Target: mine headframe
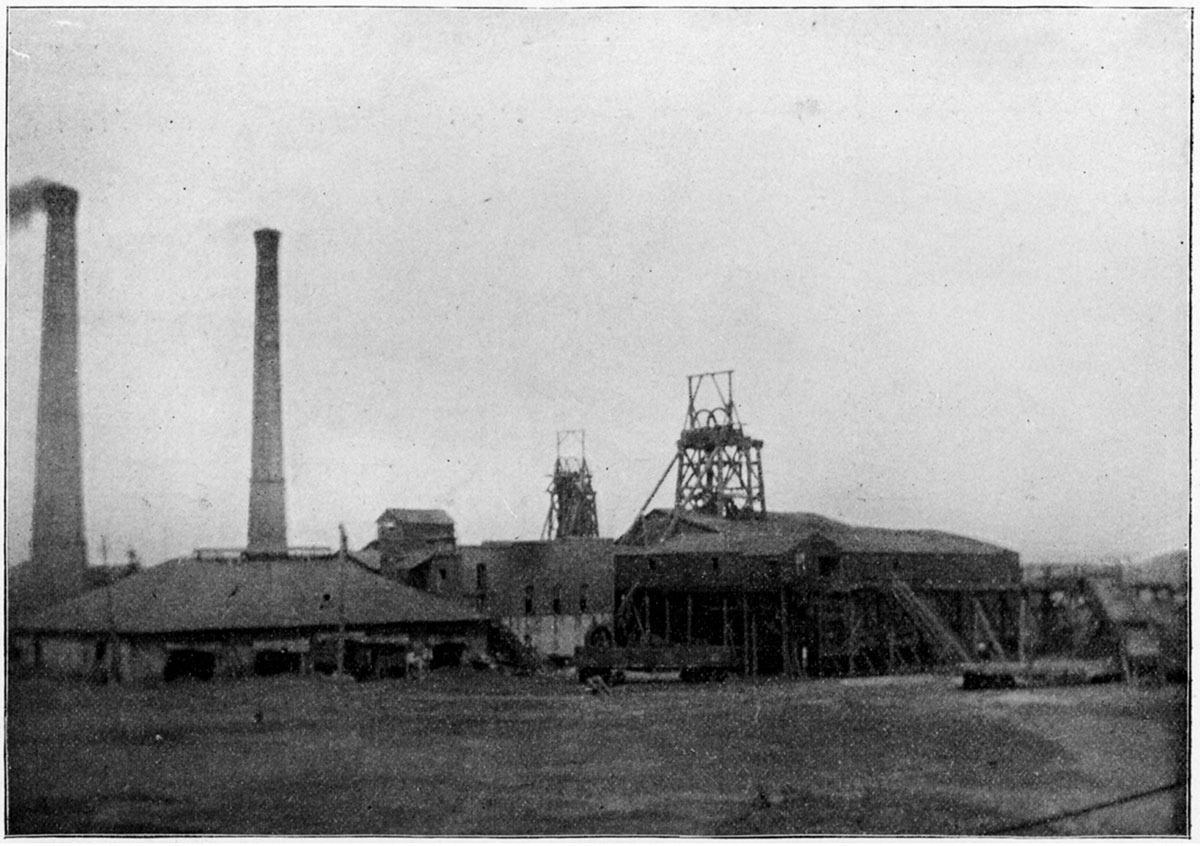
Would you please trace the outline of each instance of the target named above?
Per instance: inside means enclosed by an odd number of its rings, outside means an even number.
[[[729,518],[761,517],[766,511],[761,458],[762,441],[745,436],[733,396],[732,370],[688,375],[688,406],[682,432],[677,444],[676,510],[691,511]]]
[[[688,375],[688,406],[676,453],[638,512],[630,529],[617,539],[617,545],[643,545],[664,540],[674,532],[683,512],[703,513],[730,519],[758,519],[766,514],[761,455],[762,441],[745,436],[733,397],[732,370]],[[673,468],[677,468],[675,501],[671,519],[664,529],[648,532],[644,516]]]
[[[557,431],[557,454],[553,473],[547,491],[550,495],[550,505],[543,531],[542,539],[583,538],[599,537],[596,498],[591,475],[585,456],[585,432],[581,430]]]

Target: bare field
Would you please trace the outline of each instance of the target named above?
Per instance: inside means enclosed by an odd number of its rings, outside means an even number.
[[[10,679],[8,690],[8,833],[205,833],[550,834],[985,833],[1173,783],[1185,717],[1185,689],[1100,686],[1020,691],[960,691],[952,676],[752,683],[738,680],[721,685],[631,684],[597,697],[565,677],[519,677],[454,670],[416,681],[339,684],[320,678],[285,678],[131,687]],[[1021,833],[1168,833],[1177,830],[1179,790]]]

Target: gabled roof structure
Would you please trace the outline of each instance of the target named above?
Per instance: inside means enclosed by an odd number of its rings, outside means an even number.
[[[930,529],[908,530],[855,526],[812,513],[798,512],[787,513],[767,512],[758,521],[736,520],[692,512],[674,512],[670,509],[657,509],[647,513],[626,535],[627,542],[636,534],[643,534],[642,545],[664,552],[680,553],[730,551],[763,555],[784,554],[814,537],[823,538],[845,552],[948,555],[991,555],[1009,552],[1005,548],[967,537]],[[674,529],[668,537],[659,537],[674,521]]]
[[[389,508],[377,519],[376,523],[382,523],[386,521],[392,521],[398,523],[423,524],[435,524],[453,526],[455,521],[442,509],[417,509]]]
[[[335,555],[301,559],[211,560],[189,558],[175,559],[147,569],[105,588],[92,591],[18,623],[17,630],[29,633],[72,633],[163,634],[249,630],[326,628],[339,626],[343,606],[347,626],[378,626],[410,623],[429,624],[478,621],[483,617],[459,605],[376,575],[350,556],[342,566]]]

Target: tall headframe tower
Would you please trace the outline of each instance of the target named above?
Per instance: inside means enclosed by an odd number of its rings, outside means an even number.
[[[550,506],[543,532],[543,539],[582,538],[594,538],[599,536],[595,493],[585,454],[585,432],[581,430],[567,430],[557,432],[557,456],[548,491],[550,495]],[[577,456],[570,452],[577,448]]]
[[[733,370],[688,375],[688,407],[676,454],[677,470],[675,504],[676,510],[691,511],[729,518],[759,518],[766,512],[761,455],[763,441],[745,436],[733,396]]]

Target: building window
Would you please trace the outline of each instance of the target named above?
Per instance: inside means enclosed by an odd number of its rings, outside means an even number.
[[[720,575],[720,562],[718,558],[715,557],[711,559],[711,567],[713,575]]]
[[[657,562],[653,559],[648,559],[648,567],[651,572],[656,571],[657,566]]]
[[[485,596],[488,591],[488,580],[487,565],[484,563],[478,563],[476,570],[476,584],[477,592]]]
[[[562,615],[562,588],[561,584],[556,584],[554,587],[554,593],[552,601],[552,613],[555,615]]]
[[[587,613],[588,609],[588,590],[589,586],[586,582],[581,584],[579,599],[579,611],[582,613]]]
[[[447,571],[444,567],[439,570],[440,584],[444,584],[447,579]]]
[[[835,574],[839,561],[838,556],[818,556],[818,572],[821,577],[828,577]]]
[[[524,603],[526,615],[532,615],[534,612],[534,585],[527,585],[525,588],[525,598]]]

